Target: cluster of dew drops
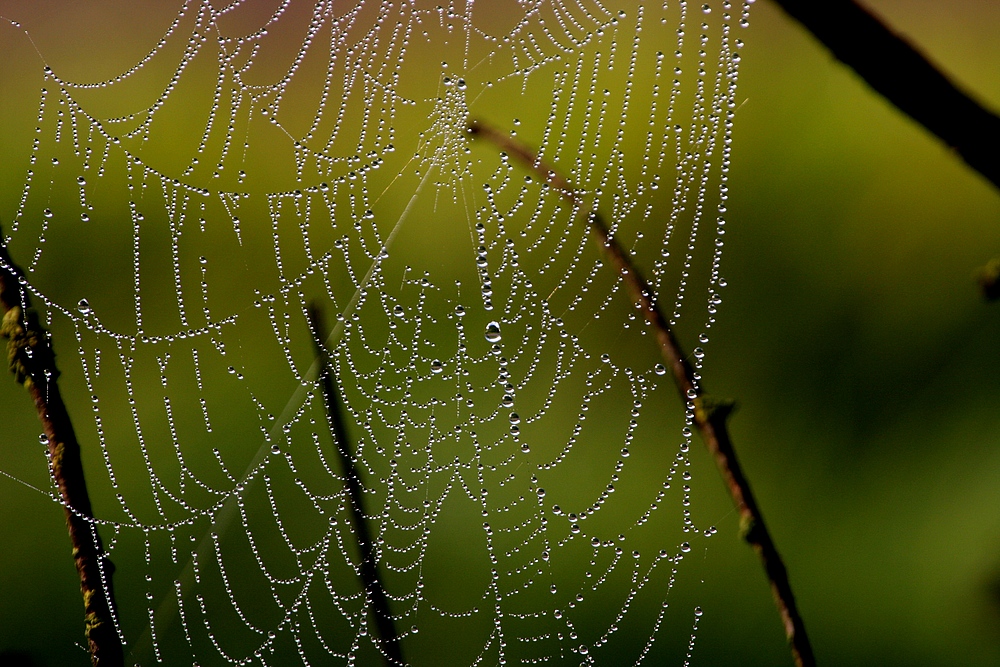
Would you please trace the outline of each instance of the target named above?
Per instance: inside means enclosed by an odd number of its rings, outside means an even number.
[[[494,575],[480,607],[492,608],[498,625],[490,641],[501,646],[505,643],[503,627],[506,619],[516,615],[502,610],[506,598],[517,591],[504,590],[499,581],[503,572],[503,578],[513,580],[512,575],[521,575],[526,582],[518,585],[525,589],[541,586],[554,595],[559,592],[555,583],[547,583],[552,578],[545,569],[556,560],[556,554],[573,540],[586,540],[594,552],[584,579],[596,582],[593,585],[588,581],[579,590],[554,609],[547,606],[523,616],[534,619],[553,619],[563,624],[557,633],[560,650],[567,650],[591,664],[599,650],[624,623],[630,604],[626,600],[604,633],[584,643],[572,644],[580,639],[573,623],[573,610],[583,606],[587,589],[595,590],[614,573],[621,563],[633,563],[632,586],[625,599],[629,598],[650,583],[654,571],[660,563],[668,564],[670,588],[684,556],[692,551],[692,543],[683,540],[675,549],[663,549],[651,561],[642,559],[638,549],[629,553],[622,544],[628,541],[624,533],[616,538],[588,535],[586,519],[595,515],[615,491],[615,484],[623,472],[629,454],[628,446],[638,419],[644,396],[651,391],[650,374],[618,366],[610,353],[599,354],[601,363],[597,370],[588,371],[588,386],[596,385],[597,388],[588,391],[583,401],[580,416],[568,445],[556,459],[537,465],[540,472],[551,473],[565,460],[574,440],[579,434],[591,401],[611,387],[611,380],[597,380],[610,374],[611,377],[625,376],[638,393],[631,407],[633,418],[606,490],[587,508],[565,511],[557,505],[546,507],[543,504],[547,492],[540,486],[536,475],[530,475],[529,502],[537,502],[539,509],[523,537],[517,535],[520,527],[501,527],[497,522],[483,521]],[[181,179],[157,172],[155,169],[143,163],[139,155],[128,152],[126,145],[131,138],[146,141],[153,126],[151,120],[176,86],[199,49],[208,42],[214,17],[209,6],[200,8],[194,36],[190,39],[180,63],[162,96],[143,114],[103,121],[87,114],[82,106],[69,94],[75,88],[108,88],[138,71],[164,49],[170,38],[183,25],[184,18],[195,4],[187,3],[155,46],[138,64],[115,78],[93,84],[74,84],[58,79],[48,67],[45,74],[59,89],[58,120],[54,123],[54,139],[57,144],[65,133],[72,134],[75,155],[82,160],[84,171],[94,167],[94,146],[98,146],[96,170],[98,180],[104,177],[109,153],[113,149],[127,152],[130,195],[133,188],[146,188],[147,180],[163,182],[164,189],[172,188],[181,193],[177,210],[199,209],[198,202],[204,201],[211,192],[201,186],[189,185]],[[514,311],[519,305],[529,310],[532,303],[541,299],[529,282],[524,282],[523,293],[518,298],[523,300],[521,304],[511,301],[501,306],[502,298],[497,299],[499,308],[504,312],[491,315],[481,334],[490,348],[487,359],[493,358],[499,367],[496,381],[502,389],[497,408],[489,416],[453,425],[456,433],[464,428],[468,433],[475,424],[484,424],[495,417],[507,422],[506,433],[493,443],[477,443],[482,452],[499,449],[500,443],[510,438],[522,444],[507,460],[487,466],[493,472],[516,469],[522,459],[517,458],[530,452],[526,439],[518,437],[523,426],[539,420],[547,408],[530,415],[513,411],[518,391],[524,390],[530,380],[536,383],[551,383],[550,401],[555,396],[556,386],[573,372],[574,365],[590,358],[576,334],[568,333],[562,319],[544,311],[534,329],[538,331],[534,354],[522,351],[513,353],[507,350],[508,357],[502,356],[505,341],[502,329],[507,326],[506,322],[517,317]],[[706,329],[711,328],[720,300],[718,289],[726,286],[719,272],[725,221],[724,218],[729,165],[736,69],[740,56],[728,52],[728,46],[720,52],[719,62],[714,65],[724,74],[717,81],[714,91],[707,85],[697,91],[696,115],[703,113],[703,125],[692,127],[690,143],[700,145],[700,153],[683,153],[678,140],[676,161],[679,166],[669,225],[663,236],[662,247],[666,249],[674,224],[686,210],[692,210],[688,197],[694,190],[693,209],[698,221],[709,197],[706,195],[711,176],[705,164],[721,143],[720,204],[716,228]],[[272,457],[245,477],[234,476],[235,487],[224,499],[205,511],[187,505],[192,515],[190,519],[168,525],[165,522],[148,522],[135,516],[121,493],[117,495],[123,511],[133,517],[131,523],[104,521],[118,531],[136,526],[146,534],[147,564],[150,562],[149,553],[152,533],[165,530],[170,537],[173,562],[183,562],[186,557],[196,563],[195,570],[208,566],[198,561],[197,545],[199,544],[192,532],[189,545],[184,545],[186,533],[203,517],[213,518],[228,497],[242,502],[242,495],[256,482],[266,484],[273,509],[280,525],[280,517],[271,491],[267,468],[270,461],[284,461],[294,467],[294,458],[288,453],[293,448],[292,435],[295,426],[308,423],[314,431],[319,429],[314,419],[308,418],[309,407],[319,403],[318,384],[285,424],[278,424],[272,410],[255,396],[250,396],[256,410],[261,414],[261,431]],[[492,311],[496,275],[502,268],[521,280],[513,241],[509,237],[498,245],[505,258],[491,273],[488,257],[496,245],[487,240],[485,220],[491,230],[496,229],[500,239],[509,235],[504,225],[518,216],[531,218],[524,229],[537,235],[532,247],[539,247],[539,240],[560,233],[551,222],[539,222],[537,229],[532,226],[542,219],[542,206],[539,205],[532,216],[517,211],[524,204],[520,196],[510,210],[501,211],[497,199],[507,186],[527,188],[533,186],[530,176],[523,179],[523,186],[510,175],[515,171],[507,157],[503,156],[499,169],[485,186],[487,204],[476,211],[475,235],[478,241],[474,258],[479,278],[484,310]],[[82,330],[110,337],[119,348],[161,342],[171,345],[186,339],[211,338],[211,344],[223,357],[231,353],[232,347],[223,342],[226,326],[237,326],[238,317],[212,319],[205,305],[206,325],[203,327],[189,327],[170,336],[130,336],[105,329],[88,297],[82,297],[69,309],[39,294],[48,311],[69,316],[77,324],[79,350],[85,378],[93,400],[101,447],[112,486],[118,488],[103,429],[94,381],[100,375],[100,351],[84,350]],[[318,126],[320,113],[304,141],[295,141],[297,178],[301,181],[311,158],[319,170],[331,174],[345,165],[351,171],[335,180],[333,187],[325,185],[308,189],[307,203],[314,196],[333,198],[332,190],[352,192],[351,188],[362,187],[383,164],[383,155],[395,151],[390,140],[398,142],[391,130],[382,130],[387,117],[391,118],[395,105],[405,107],[417,104],[393,93],[391,87],[385,88],[382,105],[388,98],[390,104],[382,108],[383,115],[374,114],[367,119],[361,132],[360,144],[375,145],[362,159],[360,156],[334,157],[328,153],[333,142],[333,136],[323,150],[306,145]],[[394,491],[395,485],[409,492],[408,483],[399,472],[392,472],[389,477],[376,478],[384,486],[386,508],[400,507],[403,515],[415,513],[420,519],[414,524],[411,517],[405,517],[410,522],[401,521],[387,509],[380,514],[386,525],[397,531],[413,531],[418,525],[423,529],[416,532],[412,545],[418,555],[408,566],[394,565],[390,548],[382,549],[381,565],[402,572],[419,570],[431,528],[442,509],[442,498],[423,501],[416,509],[404,506],[403,491]],[[685,425],[682,431],[683,443],[672,462],[666,482],[652,500],[647,511],[635,522],[636,527],[648,522],[666,498],[675,474],[684,481],[681,498],[684,532],[695,532],[693,520],[688,509],[691,495],[688,453],[692,436],[693,399],[698,396],[689,396]],[[450,74],[441,79],[448,92],[436,104],[440,129],[431,128],[421,139],[429,141],[452,130],[467,111],[465,96],[475,91],[471,75]],[[483,515],[502,515],[524,500],[523,496],[509,507],[488,506],[481,458],[457,463],[450,467],[447,464],[428,472],[455,475],[452,483],[462,486],[464,493],[482,502]],[[299,68],[322,23],[332,15],[324,3],[318,3],[302,49],[288,73],[288,79],[271,92],[272,98],[259,111],[273,125],[278,125],[284,88]],[[523,32],[522,37],[496,40],[496,47],[513,49],[516,74],[525,78],[542,70],[551,60],[531,55]],[[295,311],[294,303],[296,280],[304,283],[306,275],[288,279],[280,297],[262,300],[275,331],[280,330]],[[551,377],[531,370],[518,382],[511,376],[516,363],[526,363],[531,369],[538,365],[540,351],[550,335],[558,340],[560,362],[566,366]],[[282,619],[273,630],[269,630],[253,652],[259,655],[275,651],[276,633],[289,632],[298,640],[307,631],[300,625],[297,608],[284,608]],[[330,528],[317,548],[301,549],[288,547],[298,559],[314,551],[339,548],[346,554],[343,538],[353,532],[351,526],[330,519]],[[233,119],[237,112],[233,111],[229,122],[217,122],[225,132],[222,153],[213,161],[213,179],[221,180],[227,172],[227,156],[235,145],[238,153],[237,128]],[[376,428],[367,426],[376,416],[377,407],[348,406],[354,420],[361,425],[370,449],[391,451],[393,447],[376,442]],[[184,172],[186,178],[196,173],[210,145],[209,138],[222,111],[218,89],[209,120],[196,155]],[[474,359],[461,360],[461,348],[458,357],[452,360],[432,357],[425,366],[431,376],[460,380],[460,372],[453,366],[480,364]],[[691,230],[683,261],[684,273],[674,301],[673,322],[675,324],[683,305],[688,271],[693,268],[697,225]],[[377,241],[372,249],[365,247],[361,255],[376,262],[388,260],[386,249],[374,226],[367,191],[362,198],[365,214],[357,216],[360,224],[371,224]],[[36,138],[31,156],[32,169],[29,172],[11,234],[16,233],[22,213],[26,215],[29,208],[26,206],[36,177],[36,162],[42,151],[42,142]],[[590,38],[604,37],[606,29],[609,33],[619,29],[624,15],[608,15],[611,18],[598,24],[600,27],[586,38],[577,37],[572,25],[561,25],[578,49],[585,46]],[[649,178],[649,190],[655,190],[662,177],[652,172],[659,171],[670,158],[661,151],[659,156],[647,141],[643,175]],[[573,105],[578,91],[583,91],[585,76],[568,70],[556,77],[559,94],[569,98]],[[387,39],[402,60],[408,44],[421,32],[416,24],[401,28],[399,23]],[[220,71],[232,70],[228,60],[236,47],[245,48],[266,33],[266,30],[238,40],[221,39]],[[611,127],[611,113],[603,100],[587,111],[587,123],[593,123],[598,141],[604,127]],[[453,143],[445,153],[436,153],[427,163],[444,171],[445,164],[456,165],[460,159],[462,142]],[[94,203],[87,199],[88,179],[83,174],[77,178],[82,209],[77,219],[88,224],[94,214]],[[41,235],[38,248],[28,269],[33,270],[39,263],[43,251],[40,251],[48,225],[58,221],[58,214],[48,205],[42,211]],[[438,9],[426,13],[468,30],[469,16],[453,9]],[[324,496],[299,484],[308,498],[318,508],[338,497],[339,510],[343,511],[350,502],[345,495]],[[698,64],[700,86],[713,66],[704,55],[709,25],[703,23]],[[513,565],[505,573],[502,564],[504,557],[524,552],[541,545],[536,557],[529,559],[528,565]],[[415,616],[421,602],[427,607],[422,581],[417,581],[415,590],[400,596],[412,603],[411,613]],[[650,280],[658,292],[664,288],[660,281],[666,276],[668,256],[664,255],[655,263]],[[565,129],[550,134],[558,144],[550,143],[547,131],[540,148],[558,157],[562,149]],[[351,317],[341,320],[347,332],[345,340],[363,340],[362,323]],[[360,637],[371,635],[364,614],[357,611],[346,613]],[[376,32],[366,35],[351,54],[359,63],[365,48],[379,41]],[[696,633],[703,612],[699,606],[694,613],[694,621],[685,664],[692,659]],[[170,380],[169,353],[159,356],[161,382],[165,388]],[[551,538],[547,534],[551,515],[568,522],[564,537],[554,530]],[[350,346],[346,343],[335,350],[342,367],[350,367],[356,363],[350,358]],[[561,241],[557,253],[569,253],[574,264],[580,261],[581,249]],[[138,122],[136,128],[119,136],[106,128],[114,123]],[[650,640],[635,664],[641,663],[656,636],[665,612],[662,610],[656,620]],[[307,274],[320,271],[334,261],[331,256],[312,260]],[[387,312],[390,320],[408,318],[408,310],[397,302]],[[468,470],[477,473],[483,489],[471,488],[463,475],[456,473]],[[731,4],[723,1],[724,25],[723,38],[728,45]],[[305,587],[317,571],[303,566],[295,579]],[[681,84],[675,80],[670,89],[669,113],[672,114]],[[706,353],[700,345],[692,353],[695,367],[700,371]],[[341,106],[337,112],[334,134],[346,125],[346,110]],[[204,629],[210,629],[210,615],[206,599],[198,597],[205,620],[203,620]],[[678,53],[680,56],[685,27],[683,11],[688,3],[681,2],[682,22],[678,30]],[[603,177],[595,179],[610,190],[609,181],[617,167],[609,164]],[[382,377],[396,371],[391,360],[369,377]],[[746,28],[751,0],[745,1],[737,24]],[[442,616],[469,616],[480,613],[479,607],[463,612],[438,611]],[[651,376],[660,377],[667,375],[667,368],[662,362],[651,366]],[[279,578],[261,565],[264,575],[275,591],[279,586]],[[203,389],[197,350],[194,351],[194,366],[199,390]],[[598,572],[599,555],[606,551],[612,555],[603,572]],[[238,192],[220,196],[228,205],[237,205],[241,197]],[[240,618],[249,625],[255,623],[248,612],[233,604]],[[200,292],[207,290],[205,259],[201,261]],[[44,91],[39,112],[39,134],[46,109],[47,91]],[[228,372],[242,382],[244,376],[238,364],[228,366]],[[135,242],[135,284],[139,285],[139,264],[138,240]],[[348,13],[341,20],[346,27],[359,16],[360,9]],[[203,397],[200,400],[207,430],[211,432],[208,408]],[[144,221],[142,215],[133,206],[132,215],[136,231]],[[231,601],[239,597],[232,589],[239,582],[224,580]],[[237,75],[237,92],[251,96],[251,87],[241,82]],[[247,172],[240,169],[235,172],[235,186],[245,183]],[[513,536],[513,546],[498,547],[500,535]],[[599,263],[585,280],[584,292],[593,285]],[[437,440],[440,443],[453,436],[442,434],[430,437],[429,452]],[[330,478],[339,479],[343,476],[335,470],[336,466],[325,461]],[[452,173],[460,178],[470,178],[471,170],[458,168]],[[465,316],[465,308],[457,304],[452,311],[460,321]],[[241,233],[238,215],[230,215],[235,234]],[[523,483],[512,471],[502,484]],[[142,432],[138,412],[132,409],[136,432]],[[431,292],[436,288],[424,277],[420,287]],[[713,526],[698,532],[707,537],[718,531]],[[380,352],[365,342],[367,356],[376,355]],[[383,385],[380,380],[375,387],[381,386],[381,391],[391,395],[393,387]],[[129,402],[134,406],[131,381],[127,374]],[[404,635],[418,633],[418,625],[407,623],[409,630]],[[357,454],[359,462],[364,465],[368,453],[360,450]],[[344,595],[340,601],[358,602],[357,595]],[[173,248],[178,253],[180,232],[173,236]],[[51,169],[59,168],[60,158],[50,157]],[[300,191],[295,194],[296,206],[305,205]],[[698,340],[702,345],[708,343],[708,333],[700,333]],[[375,285],[378,290],[388,289],[377,275]],[[243,529],[250,538],[254,532],[244,519]],[[571,170],[579,177],[583,168],[581,161]],[[704,14],[711,14],[713,9],[708,3],[700,7]],[[151,611],[153,609],[152,587],[146,592]],[[349,659],[355,648],[336,654]],[[434,312],[421,313],[418,305],[416,315],[433,318]],[[38,438],[42,444],[49,445],[49,438],[44,433]],[[193,631],[190,620],[183,620],[186,632]],[[263,562],[256,546],[251,547],[258,562]],[[221,573],[226,571],[219,554],[217,565]],[[282,17],[282,8],[271,19],[272,24]],[[186,473],[192,484],[199,484],[193,473]],[[291,359],[290,348],[282,341],[283,351]],[[318,452],[321,447],[315,433],[311,434]],[[220,464],[226,469],[218,449],[214,453]],[[570,286],[566,279],[558,283],[557,289]],[[409,612],[400,612],[398,621],[409,618]],[[408,407],[405,398],[397,400],[397,406]],[[591,104],[594,98],[601,100],[601,95],[592,89]],[[549,127],[555,127],[559,121],[550,116]],[[205,217],[198,217],[203,232],[206,224]],[[136,293],[137,318],[142,310]],[[664,56],[658,55],[657,76]],[[721,127],[721,141],[712,128]],[[346,259],[348,242],[343,242],[342,250]],[[614,58],[616,42],[612,42],[611,57]],[[112,538],[108,549],[114,550],[115,540]],[[176,430],[173,421],[169,421],[172,434]],[[210,535],[217,545],[218,537],[214,532]],[[399,427],[399,435],[403,436],[407,429]],[[411,408],[427,408],[427,405],[412,405]],[[154,476],[158,474],[146,458]],[[364,238],[350,243],[364,244]],[[147,573],[147,583],[155,579]],[[179,294],[183,291],[180,283],[177,285]],[[520,121],[513,121],[515,127],[520,126]],[[139,439],[142,447],[150,446]],[[171,407],[168,403],[166,407],[169,416]],[[634,44],[638,45],[638,30]],[[178,460],[183,470],[184,460]],[[337,514],[328,510],[320,513]],[[609,95],[606,89],[603,93],[605,98]],[[672,130],[672,122],[665,123]],[[221,546],[215,552],[221,554]],[[205,211],[204,203],[199,210]],[[454,139],[455,133],[447,135]],[[173,216],[177,211],[168,211]],[[540,534],[544,539],[535,539]]]

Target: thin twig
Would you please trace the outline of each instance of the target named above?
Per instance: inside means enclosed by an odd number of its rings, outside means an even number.
[[[743,537],[759,555],[770,583],[796,665],[800,667],[815,666],[815,658],[796,604],[785,566],[767,529],[748,482],[741,469],[728,433],[726,420],[732,409],[732,403],[712,403],[694,381],[693,370],[654,297],[653,291],[619,244],[611,235],[599,214],[593,212],[588,215],[589,225],[601,250],[608,256],[620,274],[634,301],[654,330],[663,357],[671,370],[675,384],[683,400],[693,402],[695,423],[723,478],[740,516]],[[578,209],[583,209],[582,203],[568,182],[530,149],[501,131],[480,122],[473,122],[468,130],[471,134],[485,138],[522,162]]]
[[[974,169],[1000,189],[1000,116],[984,107],[961,90],[920,52],[868,10],[853,0],[774,0],[788,14],[797,20],[832,52],[834,56],[853,69],[876,91],[951,147]]]
[[[36,312],[32,309],[22,270],[12,261],[5,246],[0,245],[0,303],[4,312],[0,334],[9,340],[7,347],[9,368],[31,396],[46,437],[50,460],[50,472],[58,487],[64,508],[85,607],[85,630],[93,667],[118,667],[124,665],[123,649],[114,619],[116,615],[112,584],[113,564],[105,554],[95,523],[83,471],[80,446],[57,383],[59,373],[50,339],[41,326]]]
[[[360,576],[371,606],[382,642],[383,656],[389,667],[401,666],[405,664],[387,595],[379,577],[376,552],[369,527],[369,520],[364,508],[362,483],[349,440],[343,405],[340,398],[329,354],[322,342],[328,339],[320,308],[314,303],[309,305],[309,315],[317,356],[321,363],[321,379],[328,416],[343,468],[350,502],[354,533],[357,539],[361,555]]]

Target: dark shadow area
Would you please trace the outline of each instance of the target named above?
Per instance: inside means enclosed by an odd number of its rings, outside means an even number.
[[[43,667],[41,663],[37,661],[27,652],[16,650],[7,650],[0,652],[0,667]]]

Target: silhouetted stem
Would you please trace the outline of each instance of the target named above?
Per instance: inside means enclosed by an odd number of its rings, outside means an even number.
[[[728,433],[726,421],[733,404],[712,404],[695,382],[693,370],[653,295],[653,291],[622,248],[610,234],[601,217],[595,212],[588,215],[588,222],[601,250],[612,262],[622,277],[631,297],[653,329],[663,357],[671,371],[682,400],[693,402],[695,423],[723,478],[739,514],[743,536],[760,557],[785,629],[795,662],[800,667],[812,667],[815,663],[814,655],[795,601],[785,566],[767,529],[748,482],[741,469]],[[471,134],[485,138],[532,169],[541,180],[555,189],[576,208],[583,210],[583,204],[565,178],[544,162],[530,149],[501,131],[479,122],[473,122],[469,129]]]
[[[964,93],[921,53],[865,8],[853,0],[773,0],[798,21],[832,52],[834,56],[853,69],[876,91],[951,147],[971,166],[1000,188],[1000,118]]]
[[[9,340],[7,347],[9,367],[30,395],[47,439],[51,475],[59,490],[64,508],[85,607],[85,630],[93,667],[118,667],[124,665],[123,649],[115,622],[115,607],[112,584],[113,564],[104,553],[95,523],[84,477],[80,447],[57,383],[59,375],[51,342],[39,322],[37,313],[31,308],[23,272],[12,261],[6,248],[0,245],[0,300],[4,313],[0,333]]]
[[[335,379],[335,374],[327,351],[323,343],[328,338],[319,306],[311,304],[309,308],[310,320],[317,356],[321,363],[320,375],[328,417],[344,472],[354,530],[361,555],[360,576],[373,612],[382,643],[384,659],[389,666],[406,665],[402,652],[387,596],[379,576],[376,553],[373,542],[368,517],[364,510],[362,483],[350,442],[343,407]]]

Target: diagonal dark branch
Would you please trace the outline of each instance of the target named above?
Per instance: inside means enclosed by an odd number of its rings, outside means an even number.
[[[816,664],[813,651],[797,608],[785,566],[767,529],[748,482],[742,471],[728,433],[726,420],[732,409],[732,404],[713,404],[696,385],[692,368],[653,295],[653,291],[619,244],[610,234],[601,217],[596,213],[590,213],[588,222],[598,244],[619,272],[634,302],[655,331],[662,355],[671,371],[682,400],[694,402],[695,423],[720,472],[739,513],[744,538],[759,555],[768,578],[796,664],[800,667],[812,667]],[[582,202],[565,179],[527,147],[499,130],[479,122],[473,122],[468,129],[471,134],[485,138],[532,169],[542,181],[555,189],[578,210],[583,208]]]
[[[50,472],[58,487],[64,508],[85,607],[85,630],[93,667],[118,667],[124,665],[122,644],[114,620],[116,615],[112,584],[113,564],[106,556],[95,523],[83,471],[80,447],[69,415],[61,396],[57,380],[59,374],[51,341],[41,326],[36,312],[32,309],[22,270],[12,261],[5,246],[0,245],[0,303],[4,313],[0,334],[8,339],[7,351],[10,370],[29,393],[44,429],[50,458]]]
[[[320,374],[327,413],[343,468],[350,502],[354,533],[357,539],[361,555],[360,576],[370,602],[382,643],[383,655],[389,667],[401,666],[405,663],[387,596],[379,576],[376,552],[364,507],[362,483],[350,442],[343,407],[336,384],[334,370],[327,350],[323,342],[327,337],[320,308],[314,303],[309,306],[310,324],[314,338],[317,357],[321,365]]]
[[[1000,116],[984,107],[961,90],[919,51],[865,8],[853,0],[774,0],[784,11],[797,20],[832,52],[834,56],[850,67],[876,91],[956,151],[967,163],[1000,189]]]

